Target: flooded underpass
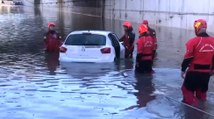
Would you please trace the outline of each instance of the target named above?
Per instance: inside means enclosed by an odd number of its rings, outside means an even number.
[[[73,63],[62,63],[58,61],[58,54],[45,54],[43,47],[43,35],[47,29],[47,23],[51,21],[55,22],[57,27],[57,31],[61,33],[64,39],[71,31],[87,29],[102,30],[109,30],[114,32],[120,37],[123,32],[121,24],[124,21],[104,19],[98,16],[71,12],[68,10],[31,8],[29,7],[0,6],[0,42],[0,101],[0,119],[78,119],[82,118],[95,119],[188,119],[213,119],[214,111],[214,106],[213,82],[211,79],[208,102],[201,104],[200,109],[195,109],[181,103],[182,97],[180,89],[182,82],[180,75],[180,66],[185,48],[185,42],[194,35],[193,31],[181,29],[162,27],[152,27],[156,29],[158,40],[158,49],[154,67],[155,73],[152,75],[145,75],[135,74],[133,70],[134,64],[134,60],[121,60],[113,63],[103,64]],[[138,23],[132,23],[137,36],[137,27]]]

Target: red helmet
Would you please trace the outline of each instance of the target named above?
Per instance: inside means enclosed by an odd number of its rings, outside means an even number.
[[[131,22],[127,21],[126,20],[123,24],[123,26],[128,27],[126,28],[131,28],[132,26]]]
[[[148,32],[148,27],[144,24],[140,24],[139,29],[138,27],[139,33],[140,34],[144,34],[142,33]]]
[[[48,28],[52,27],[50,26],[55,27],[55,23],[51,22],[48,23]]]
[[[148,20],[143,20],[143,24],[148,25]]]
[[[205,28],[206,30],[207,26],[207,22],[206,21],[202,19],[199,19],[194,22],[194,27],[197,33],[200,29]]]

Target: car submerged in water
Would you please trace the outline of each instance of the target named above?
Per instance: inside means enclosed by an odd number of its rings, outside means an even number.
[[[62,62],[92,62],[96,63],[109,62],[113,62],[116,60],[114,59],[119,59],[124,58],[125,54],[125,49],[121,42],[120,43],[117,35],[109,31],[74,31],[69,34],[60,48],[60,53],[59,60]]]

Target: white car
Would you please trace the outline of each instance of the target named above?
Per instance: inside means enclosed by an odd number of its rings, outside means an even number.
[[[59,60],[62,62],[94,62],[98,63],[107,62],[112,62],[116,59],[124,58],[125,49],[123,45],[119,41],[118,37],[113,33],[108,31],[74,31],[69,34],[60,48],[60,55]]]

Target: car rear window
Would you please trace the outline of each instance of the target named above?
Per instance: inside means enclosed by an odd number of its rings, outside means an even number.
[[[101,35],[93,34],[73,34],[75,35],[70,35],[67,39],[65,43],[65,45],[90,45],[88,46],[92,45],[96,45],[101,46],[99,45],[104,45],[106,44],[106,40],[105,36]]]

